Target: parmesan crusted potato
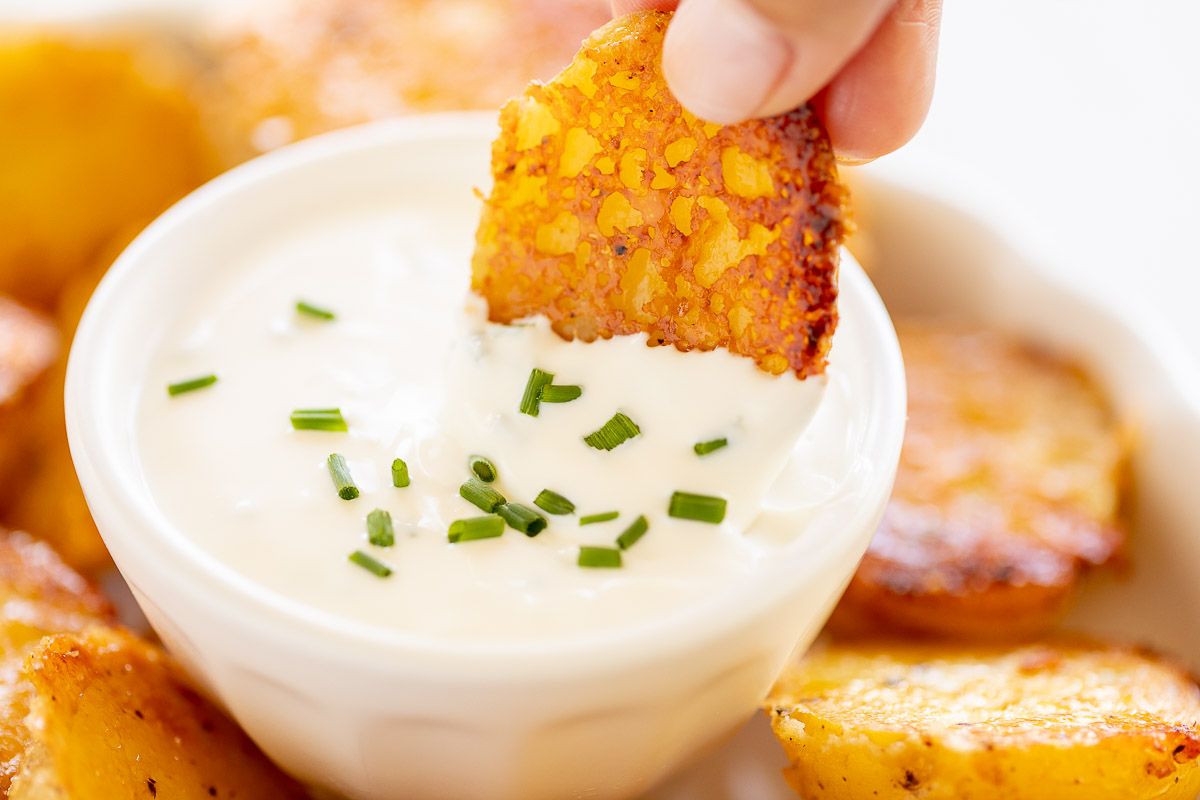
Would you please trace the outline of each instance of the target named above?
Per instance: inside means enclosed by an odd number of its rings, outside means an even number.
[[[49,320],[4,297],[0,297],[0,512],[12,502],[14,490],[27,470],[32,451],[32,440],[28,416],[31,399],[46,380],[46,373],[60,350],[58,334]]]
[[[812,654],[785,674],[768,700],[771,723],[790,760],[789,781],[805,800],[1110,800],[1195,800],[1200,788],[1200,689],[1182,670],[1138,651],[1121,647],[1062,641],[1005,649],[882,643],[836,647]]]
[[[307,798],[307,793],[272,767],[243,732],[194,689],[190,682],[161,650],[122,631],[109,628],[48,638],[32,653],[22,677],[33,686],[30,718],[31,742],[9,796],[14,800],[44,800],[48,798],[211,798]]]
[[[110,604],[90,583],[66,566],[49,546],[22,533],[0,532],[0,795],[27,800],[154,797],[157,788],[180,800],[207,800],[212,797],[303,797],[297,786],[267,762],[237,727],[200,696],[165,653],[118,628]]]
[[[177,49],[136,38],[69,39],[9,33],[0,38],[0,216],[0,292],[43,308],[52,308],[60,289],[75,272],[91,263],[113,234],[131,222],[152,217],[212,174],[213,156],[191,98],[188,66],[177,57]]]
[[[790,371],[802,378],[823,371],[836,319],[837,254],[843,236],[845,195],[828,138],[812,111],[806,106],[779,117],[724,127],[704,122],[684,111],[668,91],[659,62],[670,13],[642,12],[615,20],[594,33],[565,71],[546,84],[533,84],[503,107],[491,161],[494,184],[484,206],[473,264],[473,289],[487,299],[492,321],[507,323],[529,315],[545,315],[560,336],[585,340],[645,332],[651,344],[705,350],[721,347],[752,358],[773,375]]]
[[[467,109],[496,109],[533,79],[547,79],[567,63],[584,36],[609,18],[608,0],[306,0],[302,3],[245,4],[222,10],[211,22],[216,78],[208,106],[227,161],[232,162],[305,137],[357,123],[416,112]]]
[[[1126,533],[1123,510],[1130,439],[1094,383],[1079,366],[1002,333],[911,320],[898,325],[909,383],[909,421],[894,493],[882,523],[832,622],[840,633],[885,630],[984,638],[1016,637],[1044,631],[1059,618],[1083,570],[1107,562],[1120,552]]]

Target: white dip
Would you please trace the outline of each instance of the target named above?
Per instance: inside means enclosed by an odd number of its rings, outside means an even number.
[[[264,234],[259,246],[231,263],[214,265],[212,281],[161,342],[138,408],[144,476],[165,516],[214,557],[280,595],[335,615],[423,637],[513,642],[587,635],[678,611],[744,577],[803,533],[805,517],[821,504],[835,501],[850,470],[852,421],[866,415],[837,366],[844,336],[855,342],[855,319],[844,318],[828,377],[806,380],[765,375],[748,359],[723,351],[681,353],[632,336],[588,344],[563,342],[541,322],[508,327],[485,323],[483,303],[467,294],[472,221],[446,222],[435,208],[423,214],[365,205]],[[510,528],[500,538],[451,544],[446,535],[450,522],[484,513],[458,496],[470,453],[488,456],[500,470],[496,487],[511,501],[529,504],[546,487],[576,503],[575,515],[550,516],[548,528],[534,539]],[[583,386],[580,400],[543,406],[537,418],[517,412],[532,367],[554,372],[557,383]],[[580,545],[609,546],[642,513],[650,531],[625,553],[620,569],[586,569],[576,565]],[[669,518],[668,501],[675,490],[722,496],[729,504],[723,525]],[[628,414],[643,432],[609,453],[592,448],[582,441],[618,411]],[[340,407],[349,425],[348,433],[293,431],[288,417],[294,409]],[[347,502],[336,493],[325,461],[331,453],[343,453],[362,496]],[[392,513],[397,541],[388,549],[367,544],[365,518],[376,507]],[[216,386],[169,398],[166,384],[208,373],[219,375]],[[382,579],[347,560],[360,548],[394,568]],[[337,319],[328,323],[296,313],[299,298],[333,310]],[[389,467],[396,456],[408,461],[412,485],[394,489]],[[693,444],[725,436],[729,446],[699,458]],[[579,516],[619,510],[615,521],[581,526]]]

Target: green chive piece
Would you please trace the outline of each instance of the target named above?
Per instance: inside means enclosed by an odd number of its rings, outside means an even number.
[[[720,438],[696,443],[692,448],[697,456],[703,456],[727,446],[728,442],[727,438]]]
[[[570,402],[579,398],[582,394],[582,388],[577,385],[561,385],[551,384],[544,386],[541,392],[540,401],[550,403],[563,403]]]
[[[391,469],[393,486],[397,488],[403,488],[410,485],[410,479],[408,465],[402,458],[397,458],[392,462]]]
[[[553,382],[554,374],[535,368],[531,371],[519,408],[519,412],[535,417],[539,415],[541,394],[544,388]]]
[[[648,530],[648,522],[644,515],[639,517],[617,538],[616,543],[621,550],[627,550],[643,537]]]
[[[640,434],[640,428],[624,413],[618,412],[598,430],[584,437],[584,441],[593,448],[611,451],[629,439]]]
[[[378,560],[364,551],[359,550],[349,554],[349,561],[359,566],[380,578],[386,578],[393,574],[393,569],[386,564]]]
[[[330,409],[300,409],[292,412],[290,418],[293,429],[298,430],[309,430],[339,432],[347,431],[348,427],[340,409],[332,408]]]
[[[497,478],[498,472],[493,462],[485,457],[480,455],[471,455],[468,460],[468,465],[471,472],[480,480],[486,483],[491,483]]]
[[[455,543],[500,537],[503,533],[505,528],[505,521],[498,516],[490,515],[463,519],[453,521],[449,526],[448,535],[449,542]]]
[[[572,502],[560,494],[548,489],[543,489],[534,500],[534,504],[548,513],[558,515],[566,515],[574,512],[575,506]]]
[[[298,313],[322,320],[329,321],[335,320],[336,316],[334,312],[325,308],[320,307],[303,300],[298,300],[295,307]]]
[[[352,478],[345,458],[341,454],[335,453],[328,456],[327,465],[334,484],[341,499],[349,501],[358,498],[360,493]]]
[[[505,497],[495,489],[476,478],[471,478],[460,486],[459,494],[469,502],[488,513],[494,513],[499,506],[503,505],[506,501]]]
[[[581,516],[579,522],[580,526],[605,522],[617,519],[619,516],[619,511],[610,511],[589,515]]]
[[[392,518],[388,511],[380,509],[375,509],[368,514],[367,521],[368,541],[373,545],[384,547],[391,547],[396,543]]]
[[[622,560],[621,551],[616,548],[588,546],[580,546],[578,558],[578,566],[589,568],[618,568],[622,566]]]
[[[211,386],[217,382],[217,376],[213,374],[202,376],[174,383],[168,385],[167,390],[170,397],[176,396]]]
[[[672,494],[668,510],[669,516],[677,518],[693,520],[716,524],[722,522],[725,516],[727,501],[723,498],[677,491]]]
[[[519,503],[504,503],[497,508],[496,512],[508,525],[530,537],[535,537],[546,528],[547,524],[546,518],[530,507]]]

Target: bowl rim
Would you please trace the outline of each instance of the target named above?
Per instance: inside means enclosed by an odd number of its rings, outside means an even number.
[[[368,648],[375,656],[459,656],[527,666],[540,660],[560,665],[573,656],[586,669],[587,656],[602,648],[624,661],[639,660],[644,653],[681,652],[758,618],[788,592],[787,567],[793,558],[769,560],[716,595],[724,600],[740,597],[734,612],[710,601],[637,625],[573,639],[478,643],[461,640],[438,640],[353,621],[274,593],[215,558],[185,536],[166,535],[159,527],[166,519],[152,501],[148,487],[114,461],[105,445],[107,421],[92,413],[89,400],[102,385],[95,356],[108,345],[107,331],[126,285],[143,279],[158,247],[202,212],[230,197],[298,170],[365,151],[420,141],[464,137],[486,144],[494,137],[495,114],[475,112],[451,112],[368,123],[305,140],[259,157],[220,175],[179,201],[153,222],[118,257],[93,294],[78,327],[68,363],[65,393],[68,435],[72,457],[94,515],[113,524],[101,526],[119,568],[140,596],[134,569],[125,570],[135,559],[157,557],[156,564],[173,564],[173,588],[190,602],[219,607],[224,618],[236,617],[277,639],[284,626],[316,647],[334,642]],[[863,449],[879,472],[846,528],[872,526],[869,516],[882,509],[891,488],[903,436],[906,398],[903,369],[894,329],[881,300],[861,268],[850,256],[842,262],[841,282],[869,312],[862,321],[865,339],[875,340],[880,350],[875,379],[889,390],[871,399]],[[142,552],[130,552],[134,538]]]

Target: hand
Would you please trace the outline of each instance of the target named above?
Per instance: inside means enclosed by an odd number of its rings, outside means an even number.
[[[678,9],[664,44],[663,69],[668,82],[681,104],[702,118],[726,124],[781,113],[810,100],[823,120],[840,158],[862,162],[890,152],[910,140],[924,120],[932,95],[942,0],[658,0],[611,0],[616,15],[643,9]]]

